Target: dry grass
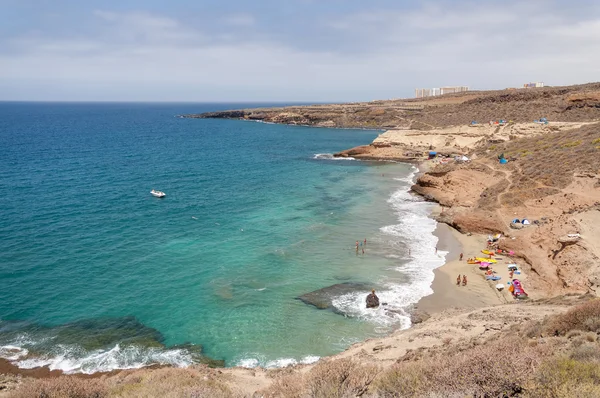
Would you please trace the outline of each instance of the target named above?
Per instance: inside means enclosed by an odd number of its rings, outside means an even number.
[[[361,396],[366,393],[369,387],[379,372],[378,367],[371,365],[362,365],[350,359],[343,359],[332,361],[320,361],[308,374],[295,373],[278,378],[269,389],[262,392],[264,397],[277,398],[299,398],[303,397],[326,398],[340,398]]]
[[[208,397],[213,398],[228,398],[242,396],[230,389],[218,375],[204,368],[190,368],[186,369],[162,368],[162,369],[128,371],[119,373],[115,376],[93,379],[74,376],[63,376],[53,379],[40,379],[25,383],[11,394],[10,398],[101,398],[108,397],[131,398],[143,398],[150,397],[173,398],[185,397],[198,398]]]
[[[543,398],[551,398],[576,397],[580,398],[600,396],[600,366],[598,363],[584,362],[566,358],[553,358],[542,364],[536,373],[535,377],[531,382],[529,386],[527,396]]]
[[[579,171],[597,173],[600,169],[600,159],[594,146],[585,143],[590,143],[600,142],[600,125],[588,125],[576,130],[560,132],[516,140],[499,145],[496,152],[500,153],[504,152],[507,157],[516,156],[519,169],[513,173],[514,191],[524,191],[544,186],[558,188],[564,188],[572,181],[574,172]],[[549,192],[540,192],[540,197],[553,193]],[[528,156],[518,156],[526,153]]]
[[[417,365],[411,362],[399,364],[379,377],[375,383],[376,395],[383,397],[408,396],[421,396],[426,392],[437,394],[463,394],[467,396],[478,394],[482,396],[512,396],[522,392],[532,370],[535,369],[552,350],[549,344],[530,346],[525,340],[505,338],[499,340],[467,349],[450,356],[443,353],[427,358]],[[396,393],[402,391],[401,395]]]
[[[26,383],[10,395],[11,398],[99,398],[108,397],[108,388],[104,380],[96,379],[83,379],[74,377],[64,376],[53,379],[39,379],[32,382]]]

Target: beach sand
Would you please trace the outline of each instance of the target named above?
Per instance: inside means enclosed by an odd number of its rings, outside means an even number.
[[[513,262],[511,258],[504,256],[495,256],[498,260],[492,267],[496,274],[502,278],[498,281],[486,281],[484,271],[480,270],[478,264],[468,264],[466,260],[470,257],[479,257],[484,256],[480,251],[486,248],[487,236],[478,234],[468,236],[445,224],[439,223],[434,233],[439,239],[438,250],[448,251],[445,264],[434,271],[435,277],[431,287],[434,293],[421,299],[417,305],[417,309],[430,313],[438,313],[450,308],[472,309],[516,302],[508,290],[509,273],[507,265]],[[527,287],[527,277],[519,265],[521,274],[512,276],[521,281],[526,291],[532,298],[536,298],[536,293]],[[456,281],[457,275],[467,275],[467,286],[457,285]],[[504,291],[499,291],[494,287],[501,282],[505,287]],[[459,261],[459,254],[463,252],[463,261]],[[439,207],[434,213],[439,212]]]

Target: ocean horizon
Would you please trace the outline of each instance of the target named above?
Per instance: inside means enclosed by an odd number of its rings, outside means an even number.
[[[0,264],[0,356],[23,368],[43,366],[71,373],[91,373],[161,364],[185,366],[204,361],[227,366],[274,367],[311,362],[339,352],[364,339],[381,336],[410,325],[409,308],[429,293],[434,269],[444,264],[445,251],[436,253],[435,221],[428,217],[433,206],[409,192],[417,168],[403,163],[358,161],[332,158],[335,152],[373,141],[378,131],[302,127],[233,120],[185,119],[177,115],[240,108],[290,105],[282,103],[0,102],[0,136],[6,165],[0,171],[1,206],[0,237],[5,260]],[[375,310],[366,310],[363,300],[372,287],[385,304]],[[161,200],[150,194],[153,188],[167,193]]]

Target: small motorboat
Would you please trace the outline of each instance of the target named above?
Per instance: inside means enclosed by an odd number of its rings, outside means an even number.
[[[164,192],[152,189],[150,193],[154,196],[159,198],[163,198],[167,195]]]

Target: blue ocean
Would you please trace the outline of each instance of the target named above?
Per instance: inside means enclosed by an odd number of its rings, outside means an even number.
[[[332,159],[333,152],[372,142],[378,131],[313,128],[230,120],[186,119],[177,115],[270,104],[22,103],[0,103],[0,210],[0,355],[23,368],[44,366],[69,372],[89,373],[159,364],[186,366],[199,362],[229,366],[274,367],[310,362],[341,351],[353,343],[410,326],[407,310],[430,290],[434,269],[444,263],[444,253],[435,254],[435,222],[428,217],[431,206],[408,192],[417,169],[407,164]],[[377,310],[367,310],[363,301],[372,287],[384,304]],[[152,188],[166,192],[165,199],[151,196]]]

